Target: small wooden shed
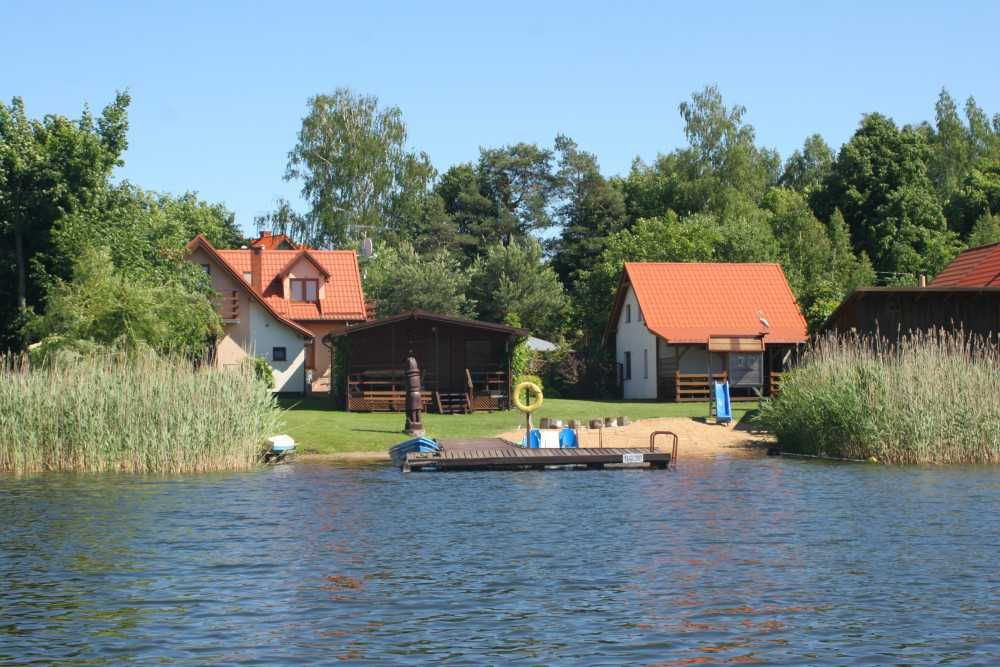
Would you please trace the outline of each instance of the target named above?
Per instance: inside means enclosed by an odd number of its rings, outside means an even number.
[[[439,413],[463,413],[481,410],[502,410],[510,408],[511,380],[511,356],[516,341],[529,335],[528,330],[499,324],[451,317],[418,310],[394,316],[348,326],[344,331],[332,334],[324,340],[335,348],[335,354],[346,354],[346,406],[349,411],[401,411],[405,409],[405,359],[412,353],[421,369],[421,385],[425,408]]]
[[[1000,242],[965,250],[934,278],[929,287],[883,288],[866,288],[856,290],[845,299],[824,324],[823,331],[850,332],[869,335],[876,334],[894,343],[902,335],[934,329],[963,332],[986,338],[1000,339]]]
[[[897,342],[901,335],[935,329],[955,331],[996,339],[1000,336],[1000,287],[931,287],[887,288],[864,288],[853,291],[829,317],[822,327],[822,332],[855,333],[865,335],[876,335],[893,343]]]

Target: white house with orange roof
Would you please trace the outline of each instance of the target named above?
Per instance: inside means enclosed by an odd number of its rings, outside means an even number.
[[[366,321],[366,312],[356,253],[352,250],[274,249],[282,245],[259,240],[242,249],[216,249],[200,234],[188,244],[188,260],[203,267],[217,292],[225,333],[215,344],[215,362],[223,366],[240,363],[248,354],[264,357],[274,369],[277,392],[328,391],[332,370],[332,351],[321,343],[324,336],[343,330],[348,323]]]
[[[725,263],[625,263],[606,332],[614,337],[619,382],[625,399],[708,400],[711,380],[728,380],[734,395],[757,396],[771,392],[773,382],[788,365],[795,347],[807,341],[807,325],[779,264]]]

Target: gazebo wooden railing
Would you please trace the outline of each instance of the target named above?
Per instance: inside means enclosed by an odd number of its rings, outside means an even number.
[[[472,411],[480,410],[491,411],[507,410],[509,406],[509,382],[507,374],[503,370],[491,369],[466,369],[466,389]]]
[[[364,371],[349,374],[347,380],[347,410],[363,412],[374,411],[404,411],[406,398],[406,378],[402,370],[393,368],[377,369],[372,368]],[[426,411],[433,401],[433,392],[426,389],[428,378],[422,373],[421,387],[422,408]]]
[[[679,402],[708,401],[711,397],[711,381],[723,382],[727,381],[728,374],[724,372],[710,375],[706,373],[682,373],[678,370],[675,374],[675,400]]]
[[[422,401],[424,411],[432,409],[437,412],[454,412],[456,406],[447,404],[453,402],[460,392],[464,398],[465,411],[494,411],[507,409],[510,405],[507,375],[504,371],[492,369],[465,369],[465,386],[460,389],[443,387],[438,390],[432,374],[424,371],[421,375]],[[394,368],[371,368],[351,373],[347,377],[347,411],[405,411],[406,379],[402,370]]]

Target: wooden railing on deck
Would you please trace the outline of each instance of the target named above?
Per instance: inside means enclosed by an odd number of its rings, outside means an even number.
[[[769,380],[770,396],[777,396],[780,391],[781,384],[785,373],[772,371],[769,376]]]
[[[471,410],[485,410],[490,411],[507,409],[509,405],[508,375],[502,370],[488,369],[466,369],[467,391]]]
[[[405,411],[407,388],[405,374],[397,369],[372,369],[367,371],[350,374],[347,379],[347,411]],[[433,400],[433,392],[425,388],[430,380],[422,373],[421,392],[422,409],[427,410]]]
[[[717,373],[710,375],[706,373],[682,373],[678,370],[675,374],[675,394],[677,402],[692,401],[709,401],[711,396],[711,381],[723,382],[727,381],[727,373]]]

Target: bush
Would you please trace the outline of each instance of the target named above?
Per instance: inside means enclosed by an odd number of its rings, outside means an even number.
[[[762,407],[761,420],[775,433],[784,451],[841,458],[866,459],[873,457],[885,463],[1000,463],[1000,355],[995,343],[957,333],[933,332],[906,336],[895,346],[871,337],[827,337],[816,340],[804,357],[802,365],[784,376],[779,396]]]
[[[266,387],[268,390],[273,391],[275,386],[274,372],[268,361],[262,357],[258,356],[248,357],[250,366],[252,370],[255,379]]]
[[[528,366],[527,372],[543,378],[549,398],[567,398],[576,396],[581,388],[581,375],[584,367],[583,360],[563,342],[553,351],[536,353]]]
[[[270,391],[257,381],[249,363],[235,369],[198,368],[183,358],[162,358],[141,349],[130,353],[106,351],[85,355],[53,355],[43,364],[31,364],[25,356],[0,357],[0,470],[21,473],[48,471],[155,473],[179,473],[247,469],[260,461],[266,438],[276,432],[280,415]]]

